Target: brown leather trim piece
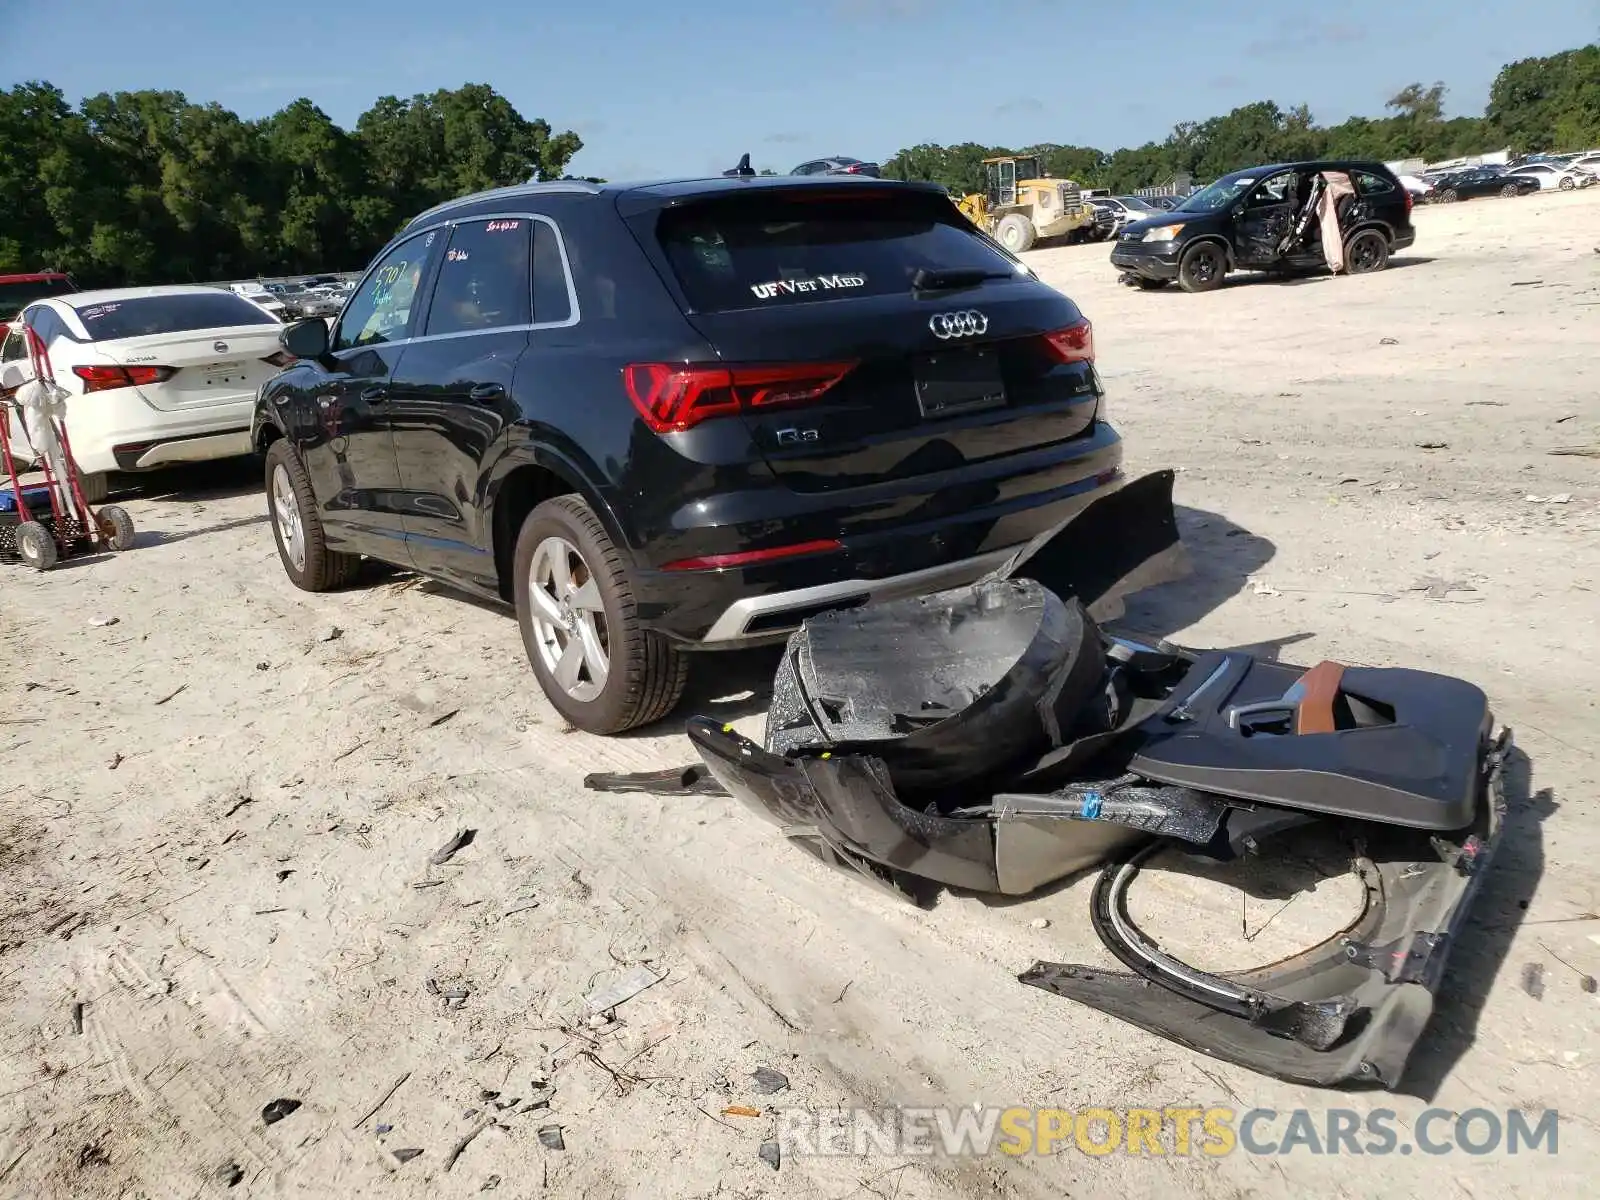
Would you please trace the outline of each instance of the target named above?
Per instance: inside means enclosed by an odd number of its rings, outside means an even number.
[[[1336,728],[1333,705],[1338,695],[1345,667],[1333,661],[1323,661],[1306,672],[1296,683],[1305,690],[1298,706],[1295,727],[1295,734],[1333,733]]]

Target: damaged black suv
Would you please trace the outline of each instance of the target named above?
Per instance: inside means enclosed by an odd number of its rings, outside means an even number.
[[[1229,271],[1248,270],[1287,274],[1329,269],[1355,275],[1384,269],[1392,252],[1412,246],[1416,237],[1411,221],[1413,198],[1390,169],[1377,161],[1341,160],[1281,164],[1247,169],[1227,175],[1189,196],[1172,211],[1125,226],[1109,257],[1124,281],[1146,289],[1162,288],[1175,280],[1184,291],[1199,292],[1219,288]]]
[[[779,640],[816,612],[970,582],[1122,481],[1120,437],[1105,418],[1090,323],[1073,303],[971,225],[938,186],[850,176],[757,177],[739,175],[638,185],[545,182],[464,197],[418,216],[377,256],[331,329],[319,319],[288,327],[284,347],[300,361],[262,387],[254,422],[281,561],[292,583],[313,592],[349,582],[362,555],[411,568],[516,608],[532,669],[553,706],[578,729],[610,734],[662,718],[681,697],[690,652]]]

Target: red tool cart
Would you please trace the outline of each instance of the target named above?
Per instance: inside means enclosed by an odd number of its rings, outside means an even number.
[[[113,504],[92,509],[84,499],[81,478],[71,452],[66,419],[66,391],[57,384],[46,346],[33,330],[26,329],[31,377],[19,363],[8,364],[0,381],[0,460],[10,491],[0,490],[0,560],[19,561],[40,571],[49,570],[61,560],[78,554],[108,550],[119,552],[133,547],[135,530],[127,510]],[[24,487],[20,480],[12,437],[25,438],[44,477],[40,483]]]

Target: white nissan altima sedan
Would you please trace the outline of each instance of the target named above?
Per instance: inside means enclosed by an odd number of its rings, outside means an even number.
[[[56,380],[67,392],[67,431],[90,503],[104,497],[109,471],[135,472],[175,463],[209,460],[249,454],[251,413],[259,386],[293,361],[278,345],[283,325],[251,301],[219,287],[193,285],[82,292],[40,300],[25,308],[0,347],[0,362],[28,357],[23,325],[35,331],[46,345]],[[19,422],[10,427],[16,447]]]

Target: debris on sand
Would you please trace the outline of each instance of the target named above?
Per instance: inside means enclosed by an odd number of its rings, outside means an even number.
[[[660,981],[662,977],[646,966],[638,965],[611,984],[591,991],[585,998],[585,1004],[590,1014],[608,1011],[627,1001]]]
[[[237,1163],[229,1162],[218,1167],[214,1174],[216,1181],[229,1188],[237,1186],[244,1179],[244,1171]]]
[[[779,1143],[775,1141],[770,1141],[762,1144],[758,1152],[760,1160],[775,1171],[780,1170],[781,1158],[781,1152]]]
[[[443,1171],[449,1172],[470,1143],[492,1123],[492,1119],[486,1118],[478,1123],[456,1143],[444,1160]]]
[[[447,862],[458,852],[471,844],[475,840],[476,830],[467,828],[462,828],[444,846],[430,855],[429,862],[433,865],[442,865]]]
[[[542,1145],[551,1150],[565,1150],[562,1127],[555,1125],[542,1126],[538,1131],[538,1138]]]
[[[758,1066],[751,1076],[754,1081],[751,1090],[760,1095],[771,1095],[787,1090],[790,1086],[788,1078],[780,1072],[764,1066]]]
[[[352,1128],[358,1128],[374,1117],[394,1095],[407,1081],[411,1075],[411,1071],[406,1071],[396,1079],[393,1083],[367,1111],[353,1123]]]
[[[1545,974],[1543,964],[1536,962],[1529,962],[1522,968],[1521,985],[1524,991],[1535,1000],[1542,1000],[1545,988]]]
[[[291,1115],[302,1106],[302,1102],[295,1099],[280,1098],[272,1101],[265,1105],[261,1113],[264,1124],[271,1125],[278,1122]]]

